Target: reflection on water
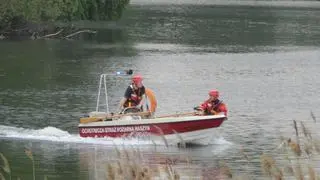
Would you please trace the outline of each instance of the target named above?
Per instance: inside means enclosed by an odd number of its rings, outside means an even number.
[[[120,21],[127,29],[129,38],[139,42],[148,42],[180,44],[185,44],[201,46],[218,46],[237,46],[236,51],[246,48],[245,51],[250,51],[250,47],[261,46],[276,46],[291,45],[289,46],[301,45],[308,46],[319,45],[317,38],[319,35],[319,27],[317,22],[320,15],[318,9],[282,9],[266,7],[234,6],[191,5],[184,4],[182,5],[171,5],[164,4],[160,5],[150,5],[146,6],[134,5],[130,10],[126,11],[127,15]]]
[[[171,154],[167,154],[168,149],[161,149],[162,147],[146,149],[140,149],[136,147],[127,148],[127,149],[120,147],[113,152],[107,151],[99,151],[95,148],[88,149],[88,151],[80,153],[80,163],[85,166],[81,168],[88,171],[90,179],[102,179],[106,177],[110,177],[112,173],[119,176],[130,177],[134,172],[145,171],[146,176],[159,177],[166,179],[171,175],[178,174],[181,179],[193,177],[198,178],[210,178],[212,174],[216,176],[220,175],[219,169],[217,167],[217,163],[214,159],[203,161],[201,163],[193,161],[188,152],[179,151],[176,149],[170,148]]]
[[[184,150],[174,146],[167,147],[159,145],[144,146],[139,143],[134,144],[128,141],[122,141],[122,145],[110,141],[108,145],[102,145],[97,139],[96,144],[86,143],[80,137],[77,141],[74,137],[72,143],[62,141],[54,142],[58,140],[52,135],[46,135],[48,141],[30,140],[32,141],[10,140],[2,139],[1,144],[0,151],[6,150],[14,150],[14,152],[8,152],[4,153],[7,158],[10,162],[11,167],[13,171],[17,171],[22,168],[21,165],[32,163],[23,151],[26,148],[31,150],[35,161],[36,177],[42,177],[46,176],[55,179],[63,179],[67,178],[78,179],[106,179],[110,174],[110,170],[108,170],[108,165],[113,167],[114,174],[121,174],[126,177],[132,174],[132,171],[139,171],[144,168],[151,172],[150,176],[157,176],[165,179],[168,175],[167,168],[172,168],[172,173],[176,172],[181,178],[186,177],[209,177],[213,174],[219,174],[218,167],[219,163],[216,157],[220,159],[224,157],[222,150],[226,153],[232,144],[222,139],[216,139],[216,144],[220,147],[208,146],[196,146]],[[21,178],[25,178],[32,177],[32,169],[26,168],[25,173],[21,173]],[[211,156],[215,153],[215,159]],[[204,154],[199,156],[202,152]],[[42,132],[42,138],[44,137]]]
[[[213,0],[198,0],[200,1],[186,0],[182,1],[176,0],[154,0],[150,1],[146,0],[132,0],[130,4],[144,6],[153,5],[151,6],[160,5],[199,5],[208,6],[212,5],[219,6],[235,6],[242,7],[240,6],[260,7],[284,7],[289,8],[287,7],[296,8],[318,8],[320,7],[320,3],[316,1],[299,1],[283,0],[279,1],[265,0],[257,0],[235,1]]]

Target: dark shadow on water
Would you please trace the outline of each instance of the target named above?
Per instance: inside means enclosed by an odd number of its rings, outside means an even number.
[[[210,144],[206,144],[192,143],[187,143],[181,144],[183,143],[179,143],[178,142],[177,147],[182,148],[196,148],[194,149],[199,148],[201,148],[209,146],[212,146]]]

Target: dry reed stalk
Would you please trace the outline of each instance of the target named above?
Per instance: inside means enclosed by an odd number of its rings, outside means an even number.
[[[275,150],[281,150],[282,151],[286,149],[286,144],[287,140],[283,140],[279,141],[281,142]]]
[[[289,161],[291,165],[291,158],[290,160],[289,156],[287,152],[285,155],[284,153],[284,159]],[[288,149],[286,149],[287,151],[288,153]]]
[[[174,169],[174,175],[173,179],[176,180],[180,180],[180,176]]]
[[[313,148],[312,144],[308,143],[305,143],[304,145],[304,149],[309,159],[312,154],[312,148]]]
[[[123,176],[127,177],[125,178],[133,179],[135,178],[138,170],[137,169],[135,166],[137,166],[132,162],[124,162],[123,165]]]
[[[279,138],[281,142],[285,141],[286,139],[284,136],[280,135]]]
[[[151,137],[150,139],[151,141],[154,146],[155,150],[157,149],[157,145],[153,139]]]
[[[296,140],[299,145],[299,134],[296,120],[293,120],[295,132],[296,134]]]
[[[231,169],[228,167],[225,161],[221,161],[223,162],[219,162],[220,170],[219,168],[220,173],[228,178],[232,178],[233,176]]]
[[[309,180],[316,180],[316,175],[315,171],[312,167],[308,166],[308,168]]]
[[[286,167],[285,166],[285,170],[289,175],[294,176],[294,170],[292,166],[291,165]]]
[[[233,175],[230,168],[226,166],[224,168],[223,166],[220,170],[222,174],[229,178],[232,178],[233,176]]]
[[[152,178],[152,172],[148,167],[144,167],[142,170],[144,177],[143,175],[144,179],[145,180],[151,180]]]
[[[165,167],[165,171],[167,175],[167,179],[169,180],[173,180],[174,178],[174,173],[171,165],[169,164],[168,163]]]
[[[3,174],[0,172],[0,180],[6,180]]]
[[[301,149],[299,143],[296,143],[289,138],[288,140],[288,144],[291,149],[295,154],[295,155],[300,156],[301,156]]]
[[[34,160],[32,151],[30,149],[26,148],[25,149],[25,154],[33,161]]]
[[[271,157],[264,154],[262,154],[260,158],[261,162],[262,171],[269,176],[270,176],[274,173],[272,171],[275,165],[275,160]]]
[[[26,155],[30,158],[32,162],[33,176],[33,180],[37,179],[35,177],[35,165],[34,158],[33,154],[31,150],[27,148],[26,147],[24,151]]]
[[[122,175],[118,175],[114,178],[117,180],[126,180],[126,177]]]
[[[291,164],[283,168],[284,169],[283,172],[285,172],[289,174],[289,176],[295,176],[295,174],[293,166],[294,165],[292,161],[289,157],[289,149],[291,150],[288,143],[287,145],[286,143],[286,149],[285,160],[286,158],[289,162]],[[291,141],[291,139],[288,139],[288,141]]]
[[[274,168],[275,172],[273,174],[275,175],[273,175],[276,180],[283,180],[284,179],[283,172],[283,171],[276,166]]]
[[[142,158],[142,153],[141,153],[139,148],[137,148],[137,154],[140,161]]]
[[[154,168],[150,170],[152,171],[150,173],[157,177],[160,177],[161,168],[159,165]]]
[[[160,129],[162,128],[157,127],[159,126],[153,125],[158,131],[160,134],[160,135],[166,146],[167,148],[169,146],[168,143],[167,139],[166,139],[162,130]]]
[[[6,174],[7,172],[10,176],[10,180],[11,178],[11,169],[8,161],[6,157],[1,153],[0,152],[0,156],[3,162],[3,166],[1,167]]]
[[[108,163],[107,166],[107,180],[115,180],[116,175],[115,170],[115,169],[112,165]]]
[[[304,135],[306,138],[311,140],[312,138],[311,131],[310,133],[309,129],[307,129],[302,121],[300,122],[302,130],[302,131]]]
[[[117,153],[118,158],[121,158],[121,153],[117,145],[113,142],[113,146],[114,146]]]
[[[186,165],[188,169],[191,169],[191,164],[192,160],[190,156],[186,156],[185,162],[186,160],[187,165]]]
[[[131,154],[133,158],[138,156],[137,152],[137,150],[135,149],[138,149],[133,146],[134,145],[130,145]],[[140,157],[138,157],[138,158],[139,158]]]
[[[241,145],[240,151],[242,155],[247,161],[249,164],[250,161],[248,156],[245,152],[243,147]]]
[[[301,120],[300,123],[300,125],[302,130],[302,134],[303,133],[305,137],[309,137],[308,136],[309,133],[304,124]]]
[[[316,118],[313,112],[314,111],[310,111],[311,118],[313,119],[316,124]]]
[[[177,131],[173,130],[173,131],[178,138],[180,142],[180,147],[185,148],[186,148],[186,144],[182,137]]]
[[[129,172],[130,170],[131,179],[137,179],[139,177],[140,167],[136,164],[134,163],[129,166],[130,167]]]
[[[118,167],[117,172],[117,174],[122,175],[124,174],[124,171],[125,167],[123,166],[123,162],[122,164],[118,159],[117,163]]]
[[[137,174],[136,178],[133,180],[144,180],[144,173],[143,175],[142,171],[138,171]]]
[[[302,170],[300,164],[298,164],[295,169],[296,174],[295,175],[297,180],[304,180],[304,178]]]
[[[125,157],[128,161],[130,160],[130,156],[129,153],[124,146],[123,144],[123,150]]]
[[[137,175],[136,176],[137,172],[136,174],[136,167],[135,169],[133,164],[129,164],[131,165],[128,165],[128,170],[127,168],[128,174],[128,179],[135,179]]]
[[[137,172],[137,177],[136,175],[135,180],[150,180],[152,178],[151,175],[150,171],[147,167],[143,167],[138,169],[140,170]]]
[[[317,138],[316,140],[313,140],[313,144],[315,149],[317,153],[320,153],[320,142]]]
[[[252,179],[249,175],[245,174],[242,174],[238,176],[231,179],[238,180],[251,180]]]

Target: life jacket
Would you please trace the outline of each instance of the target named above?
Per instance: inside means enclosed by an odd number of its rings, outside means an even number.
[[[224,112],[225,115],[227,115],[227,110],[226,106],[222,101],[217,99],[215,102],[205,101],[201,106],[202,109],[204,110],[205,114],[209,115],[213,115],[221,112]],[[213,112],[214,110],[214,114]]]
[[[141,90],[141,88],[139,88],[136,90],[134,89],[132,85],[130,85],[130,87],[132,91],[131,95],[130,96],[124,104],[124,107],[133,107],[138,105],[142,99]]]
[[[156,111],[157,105],[157,100],[154,92],[149,88],[145,88],[146,104],[146,106],[147,110],[153,113]]]

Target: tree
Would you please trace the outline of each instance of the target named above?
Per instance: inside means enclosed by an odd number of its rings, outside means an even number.
[[[69,22],[79,20],[116,20],[120,18],[125,7],[129,2],[129,0],[0,0],[0,34],[9,31],[29,27],[36,24],[53,24],[58,21],[63,22]]]

